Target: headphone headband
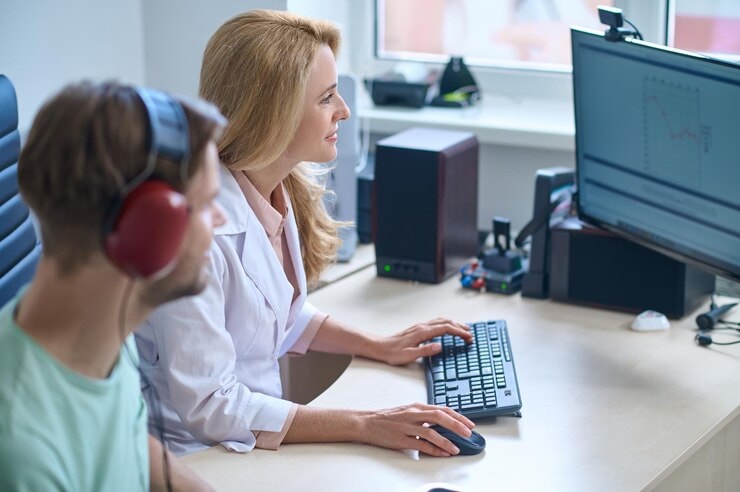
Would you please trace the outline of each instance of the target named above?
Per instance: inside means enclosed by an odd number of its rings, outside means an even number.
[[[163,92],[154,89],[142,87],[135,87],[134,89],[146,108],[148,124],[148,147],[150,154],[167,157],[181,163],[187,160],[190,154],[188,123],[184,110],[179,102]]]
[[[110,260],[122,270],[133,277],[146,278],[164,274],[171,268],[184,238],[188,219],[188,206],[184,196],[162,181],[150,180],[155,170],[157,157],[166,157],[179,163],[181,178],[185,181],[187,177],[187,168],[190,151],[188,124],[184,109],[178,101],[165,93],[149,88],[135,87],[134,90],[145,106],[147,125],[146,147],[148,154],[145,169],[122,189],[113,204],[104,225],[104,248]]]

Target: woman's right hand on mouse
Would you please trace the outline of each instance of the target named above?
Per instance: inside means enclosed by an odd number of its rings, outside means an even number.
[[[359,427],[359,441],[378,446],[393,449],[414,449],[432,456],[445,457],[458,454],[459,450],[455,445],[427,426],[437,424],[465,437],[469,437],[475,424],[469,419],[449,408],[417,403],[389,409],[367,412],[362,412],[358,415]]]

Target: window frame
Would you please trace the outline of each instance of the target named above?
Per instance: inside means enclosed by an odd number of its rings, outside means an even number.
[[[572,99],[571,69],[557,70],[545,70],[534,68],[523,68],[500,65],[473,65],[471,70],[484,93],[493,93],[515,98],[565,98]],[[376,22],[377,0],[352,0],[353,5],[362,10],[363,15],[351,15],[347,31],[353,55],[349,61],[350,69],[362,78],[370,78],[390,70],[401,60],[385,59],[377,57]],[[666,42],[669,24],[667,15],[672,9],[673,0],[615,0],[615,6],[624,10],[630,20],[639,27],[646,40],[662,44]],[[417,63],[429,68],[440,70],[444,68],[444,63],[416,60],[408,60],[403,63]]]

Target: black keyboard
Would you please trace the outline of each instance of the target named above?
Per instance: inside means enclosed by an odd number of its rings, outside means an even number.
[[[425,369],[429,403],[449,407],[470,418],[474,418],[505,415],[518,415],[522,406],[506,322],[502,320],[468,323],[475,338],[472,344],[467,344],[461,338],[448,335],[434,338],[432,342],[442,343],[442,350],[439,354],[425,358]]]

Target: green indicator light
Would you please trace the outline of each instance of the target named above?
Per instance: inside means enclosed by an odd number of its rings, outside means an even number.
[[[502,290],[507,290],[507,285],[506,283],[502,283],[501,286]]]
[[[391,269],[390,265],[385,265],[384,267],[384,271],[386,272],[390,272],[391,270]]]

